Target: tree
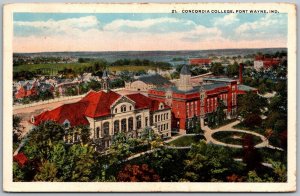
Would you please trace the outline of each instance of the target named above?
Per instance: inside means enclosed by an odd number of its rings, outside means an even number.
[[[127,142],[127,138],[125,134],[123,133],[118,133],[113,139],[112,144],[109,148],[108,150],[110,159],[109,160],[109,164],[111,165],[115,165],[122,162],[131,154],[130,150],[130,146]]]
[[[248,114],[243,121],[243,124],[247,126],[247,127],[254,128],[256,126],[260,127],[262,123],[262,120],[260,116],[256,114]]]
[[[62,125],[55,123],[51,121],[49,121],[42,123],[33,129],[28,136],[24,150],[25,150],[25,154],[30,158],[28,159],[37,158],[41,160],[41,162],[43,162],[49,159],[50,153],[53,149],[54,144],[63,141],[63,136],[65,135],[65,131]]]
[[[244,118],[250,114],[258,114],[258,115],[262,114],[262,112],[267,105],[267,101],[266,99],[251,91],[250,91],[243,95],[239,95],[238,100],[238,114]]]
[[[226,109],[226,107],[224,103],[221,99],[218,98],[218,104],[216,112],[217,125],[219,125],[223,124],[224,121],[226,117],[226,112],[225,114],[224,109]]]
[[[13,115],[13,143],[17,143],[21,140],[20,139],[22,133],[22,129],[25,127],[21,126],[20,121],[21,123],[21,118],[19,116],[15,115]]]
[[[146,164],[138,165],[132,165],[128,164],[118,173],[117,180],[117,181],[122,182],[159,182],[160,180],[160,178],[153,169],[149,168],[150,167]]]
[[[227,176],[231,175],[233,173],[238,173],[241,167],[237,162],[233,160],[231,152],[227,149],[221,146],[217,146],[210,144],[206,144],[203,140],[199,143],[193,144],[191,150],[188,152],[187,159],[185,162],[185,174],[181,181],[201,182],[218,181],[225,181]]]
[[[223,68],[221,63],[212,63],[211,68],[211,70],[210,70],[213,74],[214,75],[218,76],[219,75],[223,75],[224,73],[224,68]]]
[[[239,73],[239,66],[237,62],[233,62],[235,63],[228,65],[227,70],[227,76],[229,77],[233,77],[238,75]]]
[[[57,168],[55,164],[53,163],[48,162],[50,161],[46,161],[40,166],[39,171],[36,175],[35,174],[34,181],[48,182],[59,181],[56,176],[57,174]]]
[[[249,134],[247,134],[243,139],[243,151],[244,155],[243,156],[243,161],[246,165],[246,167],[247,171],[254,170],[260,170],[262,165],[261,164],[262,158],[261,156],[255,147],[253,139],[253,136]]]

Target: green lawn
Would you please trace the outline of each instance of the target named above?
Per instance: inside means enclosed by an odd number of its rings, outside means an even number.
[[[201,139],[205,139],[206,138],[202,135],[185,135],[187,136],[183,136],[169,143],[171,145],[179,147],[190,146],[191,146],[192,143],[196,143],[200,141]]]
[[[82,68],[90,66],[92,66],[92,63],[62,63],[60,64],[32,64],[28,65],[26,64],[24,65],[14,66],[13,69],[14,72],[27,71],[34,71],[40,69],[55,69],[55,71],[59,71],[65,69],[65,68],[69,69],[73,69],[75,72]],[[109,67],[109,71],[127,71],[125,70],[132,71],[137,71],[146,70],[144,71],[151,70],[149,69],[155,70],[156,68],[152,66],[137,66],[130,65],[126,66],[113,66]]]
[[[233,131],[219,131],[221,132],[217,132],[212,135],[213,138],[221,142],[227,143],[228,144],[241,145],[243,144],[243,140],[246,135],[250,135],[250,134]],[[260,137],[253,135],[252,134],[253,138],[254,145],[258,144],[262,141]]]

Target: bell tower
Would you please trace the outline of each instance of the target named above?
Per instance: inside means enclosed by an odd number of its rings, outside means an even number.
[[[193,89],[192,85],[191,84],[191,73],[189,69],[188,65],[185,64],[182,68],[180,74],[180,79],[178,85],[178,90],[184,91],[188,91]]]
[[[109,79],[108,74],[106,68],[103,72],[102,79],[102,90],[106,91],[106,93],[109,89]]]

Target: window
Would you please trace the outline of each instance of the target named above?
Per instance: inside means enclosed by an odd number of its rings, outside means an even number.
[[[166,129],[168,129],[168,122],[166,125]]]
[[[133,131],[133,117],[130,117],[128,120],[128,131]]]
[[[109,134],[109,122],[105,122],[103,125],[103,128],[104,136],[108,136]]]
[[[158,121],[160,121],[160,115],[158,115]]]
[[[119,120],[115,120],[117,121],[114,121],[114,134],[118,134],[119,130]]]
[[[117,108],[115,108],[115,113],[117,113]]]
[[[96,129],[96,138],[98,138],[102,135],[100,133],[100,128],[98,126]]]
[[[162,108],[163,110],[164,106],[161,102],[160,107],[161,110]]]
[[[155,115],[155,122],[157,122],[157,115]]]
[[[127,130],[127,126],[126,119],[122,119],[121,122],[121,130],[122,132],[126,132]]]
[[[121,108],[121,112],[126,112],[126,105],[122,105]]]
[[[145,117],[145,126],[148,126],[148,117]]]
[[[132,110],[132,106],[130,106],[129,108],[130,112]]]
[[[141,116],[137,116],[136,119],[136,128],[139,129],[141,128],[141,122],[142,124],[141,120]]]
[[[169,113],[166,114],[166,119],[170,118],[168,117]]]
[[[69,128],[70,126],[70,122],[66,119],[63,124],[64,124],[65,128]]]

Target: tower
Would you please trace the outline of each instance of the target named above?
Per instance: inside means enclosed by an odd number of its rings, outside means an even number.
[[[179,79],[178,89],[182,91],[188,91],[193,89],[192,85],[191,84],[191,73],[189,69],[188,65],[185,64],[182,68],[180,74],[180,81]]]
[[[108,74],[106,68],[103,72],[102,79],[102,90],[107,91],[109,90],[109,79]]]

